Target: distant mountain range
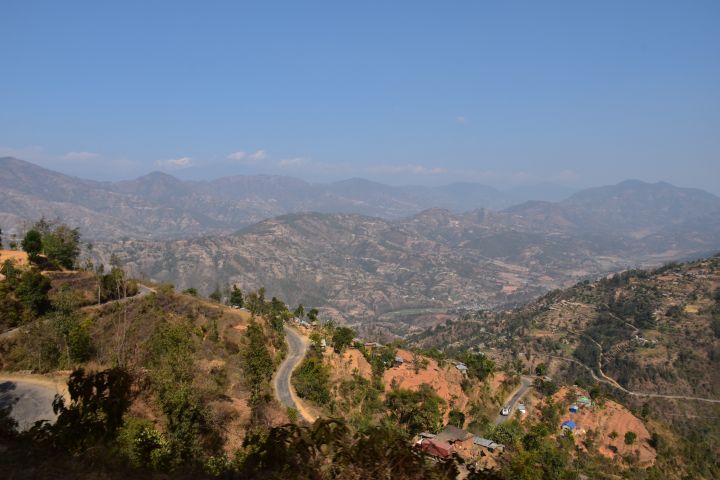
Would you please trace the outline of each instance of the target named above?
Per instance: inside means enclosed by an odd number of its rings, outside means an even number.
[[[205,293],[233,282],[247,290],[265,286],[271,295],[324,308],[324,314],[345,322],[373,323],[394,312],[467,306],[489,308],[524,302],[549,290],[632,266],[656,265],[671,260],[691,258],[720,251],[720,198],[700,190],[629,180],[616,185],[583,190],[557,202],[529,200],[509,207],[512,195],[481,185],[459,184],[442,187],[393,187],[358,179],[315,185],[294,178],[266,176],[230,177],[204,182],[188,182],[157,172],[129,181],[106,183],[69,177],[16,159],[0,158],[0,225],[6,233],[44,215],[81,228],[84,238],[94,241],[94,255],[106,263],[115,252],[134,273],[175,284],[179,288],[196,287]],[[386,327],[402,334],[414,325],[411,319],[403,326],[394,315]]]
[[[85,239],[141,238],[146,239],[175,239],[201,235],[229,233],[274,216],[298,212],[353,213],[388,219],[400,219],[434,207],[445,208],[457,213],[479,208],[501,209],[529,200],[558,200],[572,194],[574,190],[552,185],[542,185],[518,188],[503,192],[488,186],[470,183],[460,183],[437,187],[410,186],[396,187],[361,179],[352,179],[326,184],[313,184],[291,177],[262,175],[225,177],[210,181],[183,181],[164,173],[154,172],[133,180],[110,183],[75,178],[17,159],[6,157],[0,159],[0,224],[8,231],[15,229],[22,232],[24,219],[58,218],[80,227]]]
[[[389,220],[353,214],[294,214],[269,219],[232,234],[173,241],[127,241],[96,244],[96,250],[105,262],[115,252],[135,274],[143,273],[156,280],[173,282],[178,288],[196,287],[207,293],[215,287],[233,283],[249,290],[265,286],[269,293],[294,303],[301,302],[323,307],[324,314],[345,322],[378,323],[400,335],[415,327],[412,315],[404,325],[392,312],[455,307],[492,308],[522,303],[547,291],[630,267],[657,265],[672,260],[696,257],[720,251],[720,198],[698,190],[630,181],[618,185],[582,191],[559,203],[530,202],[497,212],[483,208],[458,215],[443,209],[431,209],[400,220]]]

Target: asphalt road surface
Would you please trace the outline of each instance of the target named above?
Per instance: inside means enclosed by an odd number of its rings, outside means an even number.
[[[495,424],[497,425],[505,422],[512,418],[514,413],[517,402],[524,396],[527,391],[533,384],[533,377],[522,376],[521,379],[521,385],[520,387],[511,398],[509,402],[505,403],[503,406],[510,406],[510,411],[508,416],[504,416],[500,414],[498,414],[495,420]]]
[[[279,367],[274,381],[274,385],[277,397],[281,403],[287,407],[293,408],[300,410],[293,397],[290,384],[292,373],[299,364],[303,360],[307,347],[301,336],[296,331],[285,325],[284,330],[288,346],[288,351],[287,356]]]
[[[22,431],[28,429],[38,420],[47,420],[53,423],[57,418],[53,411],[52,406],[57,390],[51,386],[18,380],[0,380],[0,408],[12,407],[10,416],[18,422],[18,430]]]

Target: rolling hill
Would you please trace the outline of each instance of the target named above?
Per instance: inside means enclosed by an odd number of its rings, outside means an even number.
[[[697,257],[720,249],[719,221],[714,205],[696,210],[696,215],[678,219],[674,211],[666,212],[663,204],[653,201],[644,202],[640,200],[624,203],[626,209],[643,209],[642,236],[633,225],[609,224],[603,229],[590,231],[586,225],[606,221],[606,209],[588,210],[587,215],[573,216],[577,209],[572,203],[551,204],[539,213],[535,204],[499,212],[479,210],[457,215],[443,209],[431,209],[405,219],[395,221],[350,214],[295,214],[269,219],[232,234],[166,242],[123,241],[97,244],[96,251],[104,262],[115,252],[135,274],[144,274],[156,280],[171,282],[180,288],[195,287],[205,292],[232,282],[247,290],[265,286],[271,294],[287,298],[291,303],[302,302],[323,307],[325,314],[341,321],[378,325],[397,334],[405,334],[414,322],[414,313],[428,309],[469,308],[493,308],[525,302],[547,291],[630,267],[656,265],[680,258]],[[395,314],[390,322],[382,321],[383,314],[411,311],[406,325]],[[668,189],[663,185],[649,185],[648,189]],[[686,195],[679,188],[677,195]]]
[[[7,231],[23,232],[23,222],[41,217],[56,218],[79,227],[85,238],[110,240],[124,237],[140,239],[178,239],[210,234],[224,234],[275,216],[297,212],[352,213],[390,219],[399,219],[432,207],[440,207],[460,212],[480,207],[498,209],[530,199],[554,198],[569,191],[549,186],[540,186],[536,189],[501,192],[491,187],[469,183],[432,187],[411,186],[397,187],[361,179],[352,179],[326,184],[314,184],[292,177],[264,175],[239,175],[207,181],[183,181],[165,173],[154,172],[132,180],[113,182],[99,182],[64,175],[15,158],[0,158],[0,221]]]

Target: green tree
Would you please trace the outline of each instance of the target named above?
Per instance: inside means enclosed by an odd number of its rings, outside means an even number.
[[[243,295],[240,289],[236,285],[232,285],[232,290],[230,294],[229,301],[230,306],[239,308],[243,307],[244,303]]]
[[[468,368],[468,376],[483,380],[493,373],[495,369],[495,363],[483,354],[475,354],[468,352],[464,352],[459,356],[458,360],[462,361]]]
[[[307,316],[310,321],[312,322],[316,322],[319,313],[318,309],[314,308],[312,308],[307,312]]]
[[[89,323],[80,319],[78,315],[79,308],[83,301],[83,297],[81,293],[65,285],[59,288],[57,292],[53,295],[51,303],[53,308],[52,319],[58,334],[64,339],[65,345],[66,360],[70,362],[83,362],[89,360],[93,352],[93,345],[89,330]]]
[[[382,376],[386,368],[393,365],[397,351],[392,345],[375,348],[369,356],[369,362],[372,368],[373,376],[379,378]]]
[[[42,236],[42,248],[49,261],[61,267],[68,269],[73,268],[80,253],[80,235],[78,229],[73,229],[64,224],[61,224]]]
[[[12,286],[14,282],[7,280],[0,283],[0,327],[7,328],[11,328],[17,326],[22,321],[23,313],[23,306],[15,297]]]
[[[245,299],[245,305],[248,310],[254,315],[259,315],[263,313],[264,307],[264,300],[260,298],[257,292],[250,292]]]
[[[20,302],[25,308],[28,314],[37,316],[46,313],[51,305],[48,296],[51,285],[49,279],[38,272],[34,270],[27,270],[21,277],[15,292],[15,294]]]
[[[637,437],[636,433],[632,431],[629,431],[625,433],[624,438],[624,443],[627,445],[631,445],[635,443]]]
[[[465,414],[461,411],[455,410],[451,410],[449,413],[448,424],[453,425],[459,428],[463,428],[465,421]]]
[[[236,478],[244,478],[321,480],[326,479],[371,478],[400,480],[423,479],[446,480],[457,478],[459,472],[452,462],[440,461],[429,462],[428,458],[412,449],[404,432],[385,424],[360,431],[352,431],[343,421],[335,419],[320,419],[308,428],[291,424],[273,428],[268,432],[251,432],[244,440],[239,471]]]
[[[351,328],[347,327],[339,327],[335,329],[332,339],[335,352],[339,354],[343,352],[352,342],[356,335],[356,331]]]
[[[422,384],[417,391],[395,388],[386,395],[386,405],[391,414],[399,424],[404,425],[410,434],[416,434],[423,431],[437,432],[442,424],[445,401],[437,395],[430,385]]]
[[[216,287],[214,291],[210,294],[208,298],[213,301],[219,303],[222,301],[222,294],[220,290],[219,286],[216,285]]]
[[[185,289],[182,293],[196,297],[198,296],[198,292],[196,288],[192,287]]]
[[[28,255],[29,260],[33,262],[37,262],[39,255],[42,251],[43,245],[43,241],[41,233],[34,229],[30,229],[26,234],[21,243],[22,248]]]
[[[53,409],[59,416],[52,429],[60,443],[72,447],[86,447],[100,441],[109,441],[115,438],[118,430],[123,424],[123,417],[132,402],[132,377],[125,369],[114,368],[95,373],[87,372],[81,368],[72,373],[68,382],[68,391],[72,400],[67,406],[64,397],[57,395],[53,404]]]
[[[0,268],[0,272],[4,275],[8,283],[13,283],[16,279],[16,273],[15,262],[11,259],[6,259]]]
[[[292,381],[297,393],[301,398],[305,398],[319,405],[326,405],[331,401],[329,381],[330,377],[329,367],[324,364],[322,356],[314,350],[307,354],[305,358],[293,375]]]
[[[250,400],[251,405],[257,406],[270,400],[269,387],[269,381],[271,380],[274,369],[272,357],[265,343],[264,334],[261,325],[254,321],[251,321],[245,335],[244,343],[241,349],[241,364],[243,369],[245,381],[251,393]]]
[[[293,313],[295,318],[301,319],[305,317],[305,312],[303,304],[302,303],[298,305],[298,306]]]

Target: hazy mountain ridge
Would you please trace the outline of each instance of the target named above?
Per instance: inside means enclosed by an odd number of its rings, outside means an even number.
[[[157,172],[131,181],[108,183],[75,179],[15,159],[0,159],[0,218],[7,235],[18,222],[33,220],[43,215],[80,227],[86,240],[93,240],[97,257],[108,263],[111,253],[117,253],[135,273],[173,283],[180,288],[195,287],[206,293],[230,282],[247,289],[263,287],[294,304],[299,301],[324,307],[326,314],[345,321],[372,322],[384,313],[417,308],[479,307],[490,308],[523,302],[552,289],[627,267],[657,265],[670,260],[691,258],[720,250],[720,198],[703,191],[635,181],[581,191],[560,202],[530,201],[499,211],[483,208],[456,214],[440,207],[418,211],[424,202],[451,201],[453,187],[393,187],[359,179],[318,186],[285,176],[228,177],[206,182],[188,182]],[[463,195],[475,190],[474,202],[494,194],[490,187],[464,185],[456,189]],[[409,325],[385,325],[403,334]],[[322,213],[292,213],[318,209]],[[439,196],[422,196],[431,190]]]
[[[500,209],[527,199],[520,190],[504,192],[479,184],[465,183],[434,187],[412,186],[396,187],[357,178],[326,184],[312,184],[296,178],[270,175],[233,176],[207,181],[184,181],[165,173],[155,172],[130,180],[115,182],[99,182],[64,175],[21,160],[7,157],[0,159],[0,186],[5,194],[0,200],[0,212],[31,220],[42,215],[52,218],[57,217],[80,226],[85,238],[106,240],[122,237],[152,239],[184,238],[208,234],[230,233],[248,225],[282,214],[315,211],[323,213],[353,213],[395,220],[409,216],[431,207],[441,207],[460,212],[482,207]],[[547,186],[540,186],[531,194],[540,196],[544,190],[552,196],[565,190]],[[11,223],[6,229],[23,230],[19,223]]]
[[[324,307],[325,313],[342,321],[374,323],[381,314],[404,309],[461,307],[491,308],[527,301],[549,290],[570,285],[580,280],[639,265],[657,265],[673,259],[697,256],[720,249],[717,220],[710,226],[696,219],[695,228],[683,232],[658,226],[653,234],[643,238],[634,237],[632,229],[616,229],[604,236],[583,234],[581,226],[572,223],[537,221],[515,213],[478,210],[458,215],[442,209],[430,209],[403,220],[393,221],[352,214],[294,214],[273,218],[246,228],[235,234],[169,242],[128,241],[97,246],[104,262],[115,252],[136,274],[145,273],[155,280],[172,282],[179,288],[195,287],[208,292],[218,285],[235,282],[243,289],[267,288],[270,294],[287,298],[291,303],[304,302]],[[384,327],[403,334],[410,326],[388,323]]]

